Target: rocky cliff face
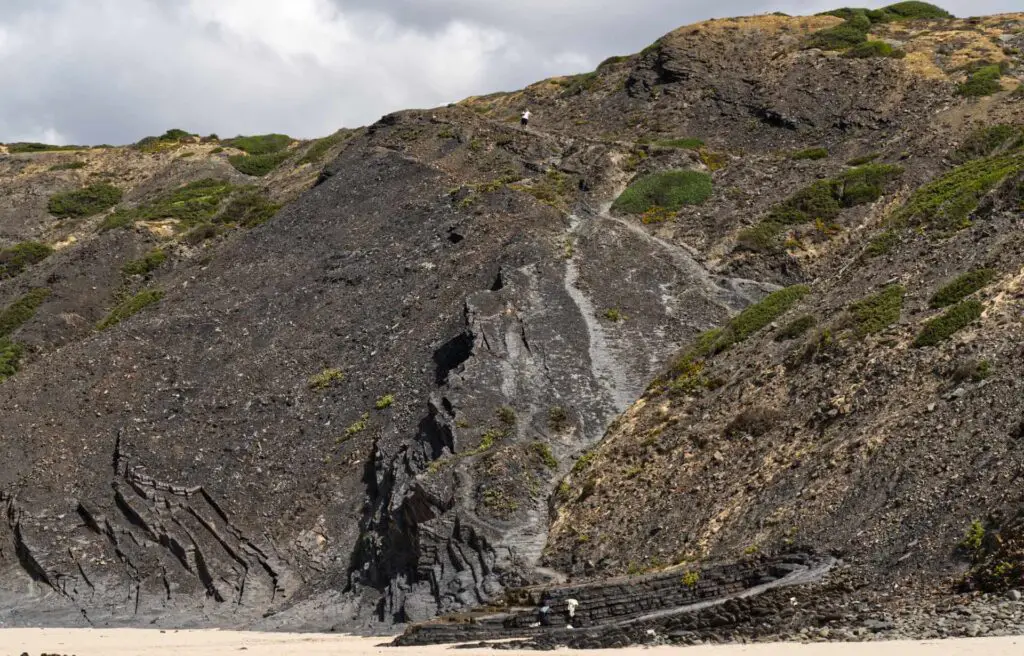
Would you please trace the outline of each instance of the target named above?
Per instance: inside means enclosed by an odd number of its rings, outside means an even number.
[[[589,573],[645,568],[798,539],[835,547],[859,540],[864,562],[892,566],[914,538],[933,568],[964,517],[981,511],[1013,472],[1012,441],[998,441],[1019,419],[1014,351],[1019,322],[1019,203],[1017,150],[1009,135],[974,160],[1008,156],[969,228],[952,234],[898,232],[887,253],[864,257],[890,215],[921,185],[947,172],[976,124],[1019,124],[1022,104],[1013,94],[1022,16],[882,24],[871,29],[908,52],[906,58],[850,58],[806,46],[812,33],[843,23],[830,17],[719,20],[677,30],[641,54],[605,63],[597,72],[437,110],[400,112],[329,146],[322,171],[301,143],[277,170],[258,181],[231,168],[213,143],[175,146],[155,154],[130,149],[5,155],[0,230],[8,255],[38,253],[0,276],[0,307],[20,319],[2,336],[21,353],[17,369],[0,386],[0,504],[0,606],[8,623],[92,623],[370,629],[378,623],[410,622],[490,602],[507,589]],[[984,291],[982,321],[939,347],[910,348],[937,285],[971,267],[998,270]],[[670,170],[708,174],[711,193],[640,215],[611,202],[644,175]],[[702,352],[696,379],[683,381],[678,357],[707,330],[757,314],[795,282],[809,286],[787,310],[713,356]],[[904,285],[903,312],[869,337],[844,338],[846,308],[890,283]],[[78,218],[54,218],[50,196],[102,180],[124,192],[117,204]],[[837,210],[776,228],[774,211],[814,182],[825,181]],[[1005,90],[974,101],[954,95],[965,62],[983,58],[1003,66]],[[806,313],[837,339],[806,341],[775,342],[779,327]],[[967,357],[993,363],[992,378],[947,385],[941,373]],[[882,178],[851,177],[853,157],[873,162]],[[953,517],[925,488],[938,475]],[[514,124],[524,103],[538,116],[528,131]],[[269,203],[285,205],[270,221],[251,219]],[[54,253],[12,247],[30,240],[57,248]],[[939,458],[936,434],[949,441],[952,456]],[[768,242],[745,232],[768,221]],[[792,154],[812,147],[824,149],[823,160]],[[992,465],[972,487],[981,458]],[[73,159],[85,168],[49,170]]]

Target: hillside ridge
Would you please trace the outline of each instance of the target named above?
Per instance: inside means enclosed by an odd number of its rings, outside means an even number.
[[[10,624],[209,626],[372,632],[502,604],[522,591],[683,571],[689,583],[664,575],[674,598],[758,589],[828,555],[839,560],[820,584],[766,593],[759,602],[723,597],[719,609],[687,618],[683,642],[717,626],[741,626],[761,608],[798,623],[782,609],[793,594],[825,609],[831,597],[885,611],[914,600],[953,599],[961,588],[1003,592],[1018,584],[1019,462],[1024,183],[1024,14],[958,19],[924,3],[901,3],[882,10],[845,9],[821,16],[720,19],[678,28],[638,54],[608,59],[595,71],[433,109],[395,112],[368,127],[308,142],[277,135],[221,139],[172,130],[129,147],[59,150],[43,145],[6,145],[0,163],[0,499],[0,619]],[[704,588],[691,577],[728,562]],[[644,629],[664,633],[666,617],[645,617]],[[517,125],[525,107],[535,114],[528,128]]]

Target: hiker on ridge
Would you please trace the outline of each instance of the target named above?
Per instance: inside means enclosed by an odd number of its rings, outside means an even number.
[[[521,126],[526,127],[528,123],[531,116],[531,112],[527,109],[522,112],[521,118]]]

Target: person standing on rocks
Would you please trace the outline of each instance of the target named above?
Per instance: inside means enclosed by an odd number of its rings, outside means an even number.
[[[578,600],[574,598],[570,598],[566,600],[567,608],[567,624],[566,629],[573,629],[573,618],[574,618],[576,609],[579,604]]]
[[[541,602],[541,606],[538,611],[538,621],[541,626],[551,626],[551,609],[550,605],[551,603],[549,598],[545,597]]]
[[[525,127],[528,126],[529,119],[531,118],[531,113],[529,109],[525,109],[521,116],[521,126]]]

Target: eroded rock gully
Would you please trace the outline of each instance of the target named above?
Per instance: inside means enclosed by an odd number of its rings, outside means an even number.
[[[572,255],[559,259],[550,257],[500,272],[501,285],[470,295],[465,302],[463,331],[445,343],[433,356],[438,365],[437,384],[416,439],[390,457],[377,445],[370,497],[377,499],[364,526],[363,541],[352,577],[352,587],[383,586],[386,591],[378,609],[381,619],[408,623],[488,602],[508,588],[539,582],[553,574],[537,569],[546,538],[548,499],[557,481],[571,466],[573,457],[600,438],[613,418],[626,408],[680,342],[680,338],[722,320],[770,285],[741,292],[705,285],[707,274],[685,251],[673,252],[667,243],[652,240],[605,215],[571,216],[565,238],[572,241]],[[619,323],[605,319],[601,309],[614,307],[629,294],[632,311],[627,321]],[[565,425],[552,425],[552,411],[567,414]],[[688,295],[686,310],[675,303],[676,292]],[[644,283],[615,284],[642,275]],[[624,258],[608,257],[611,247]]]

